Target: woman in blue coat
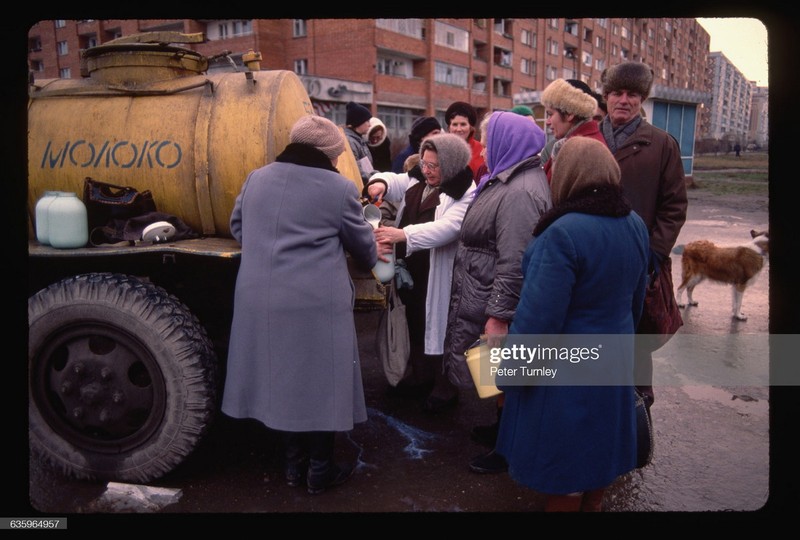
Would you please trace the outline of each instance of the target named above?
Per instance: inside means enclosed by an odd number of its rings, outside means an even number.
[[[643,305],[649,249],[647,228],[621,193],[619,167],[605,144],[586,137],[573,137],[565,142],[553,169],[552,187],[553,208],[540,218],[522,261],[524,278],[520,299],[508,334],[549,335],[600,334],[633,336]],[[618,477],[636,467],[636,432],[633,378],[633,348],[621,348],[597,361],[604,372],[617,374],[618,384],[561,385],[556,382],[517,386],[501,385],[506,395],[495,451],[507,459],[512,479],[547,496],[545,511],[600,511],[603,492]]]
[[[338,127],[325,118],[311,115],[297,120],[290,133],[290,143],[275,161],[250,173],[237,197],[230,221],[232,235],[242,246],[241,261],[235,288],[234,310],[222,407],[222,412],[234,418],[254,418],[270,428],[286,433],[286,481],[295,486],[305,479],[309,492],[316,494],[345,481],[353,468],[333,463],[335,432],[352,430],[355,423],[367,421],[367,417],[353,310],[356,292],[348,270],[347,252],[355,264],[368,271],[377,261],[377,248],[371,226],[366,222],[355,184],[337,172],[336,165],[347,143]]]

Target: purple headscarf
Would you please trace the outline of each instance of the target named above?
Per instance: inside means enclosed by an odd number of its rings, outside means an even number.
[[[485,157],[491,176],[495,176],[523,160],[539,154],[544,147],[546,140],[545,132],[528,118],[509,112],[502,111],[492,113],[487,126],[486,134],[487,144]]]

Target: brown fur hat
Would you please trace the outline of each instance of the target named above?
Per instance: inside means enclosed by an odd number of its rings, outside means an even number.
[[[606,97],[610,92],[620,90],[626,90],[640,93],[643,101],[649,96],[653,81],[654,73],[651,67],[644,63],[636,61],[628,61],[609,68],[605,69],[601,75],[601,82],[603,86],[603,97]]]
[[[597,103],[596,99],[584,90],[569,82],[560,78],[555,80],[546,87],[541,96],[541,100],[545,107],[561,111],[568,114],[572,114],[583,119],[592,117],[597,107]]]

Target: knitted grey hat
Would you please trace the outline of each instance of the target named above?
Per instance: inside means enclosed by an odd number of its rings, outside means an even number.
[[[333,160],[344,152],[345,148],[345,140],[343,135],[339,128],[332,122],[326,118],[314,115],[309,115],[300,118],[293,126],[290,133],[290,142],[304,144],[312,146],[320,150],[331,160]]]
[[[447,133],[442,133],[433,136],[422,142],[419,153],[421,157],[426,150],[432,150],[437,152],[441,174],[441,178],[443,182],[452,178],[467,167],[471,158],[471,149],[464,139],[458,136]]]
[[[597,106],[596,99],[584,90],[576,85],[560,78],[555,80],[546,87],[541,96],[541,100],[545,107],[562,111],[568,114],[573,114],[583,119],[592,117]]]
[[[609,68],[605,69],[601,75],[601,82],[603,86],[603,97],[607,96],[611,91],[626,90],[640,93],[644,101],[649,95],[653,80],[654,74],[653,70],[645,63],[634,61],[628,61]]]

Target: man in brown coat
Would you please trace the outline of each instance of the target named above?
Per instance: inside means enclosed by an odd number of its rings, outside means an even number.
[[[607,69],[602,73],[603,97],[607,104],[608,114],[599,127],[621,170],[621,183],[626,197],[648,227],[650,243],[650,272],[655,277],[662,271],[671,272],[670,252],[674,246],[685,220],[688,205],[684,173],[679,145],[671,134],[648,123],[641,115],[642,105],[649,95],[653,80],[653,70],[642,62],[628,61]],[[652,352],[648,346],[637,350],[635,381],[638,388],[645,396],[649,407],[654,399],[652,384]]]

